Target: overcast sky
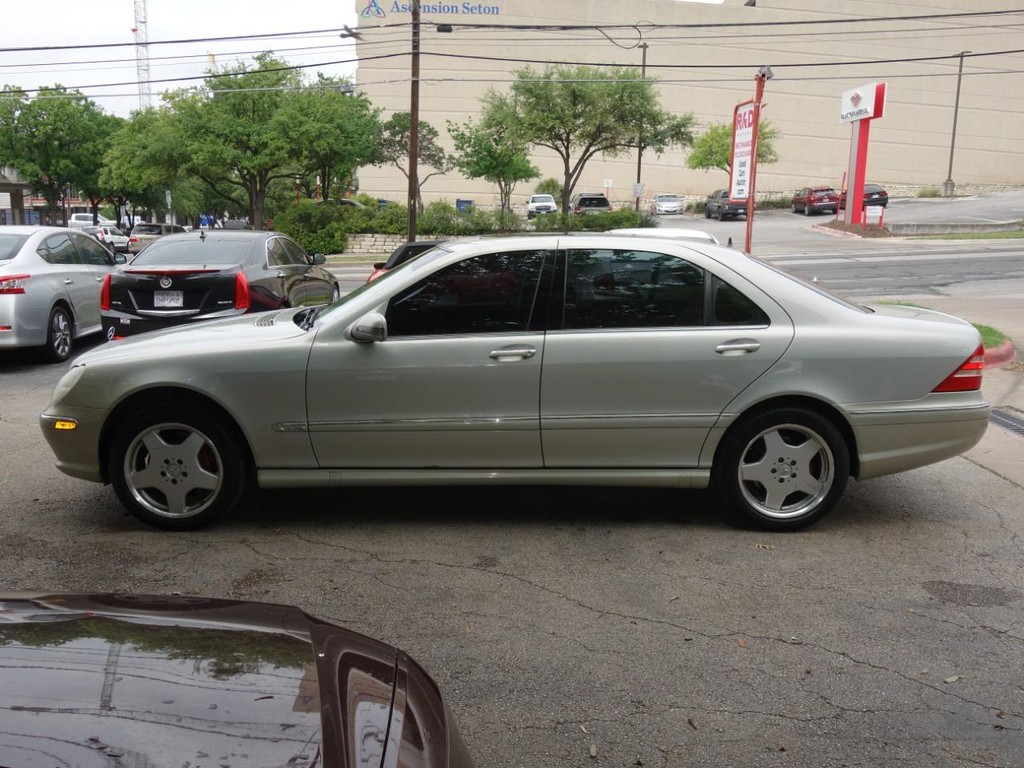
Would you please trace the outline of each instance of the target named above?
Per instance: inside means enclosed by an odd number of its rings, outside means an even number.
[[[312,79],[318,70],[332,76],[354,75],[356,65],[343,62],[354,58],[354,47],[334,33],[235,41],[219,40],[181,44],[166,44],[162,41],[325,30],[358,25],[354,0],[166,0],[147,0],[149,64],[154,106],[160,103],[157,91],[200,84],[201,79],[167,83],[155,82],[166,78],[201,78],[210,67],[211,54],[218,65],[232,65],[267,49],[294,65],[319,65],[306,70]],[[29,89],[56,84],[79,89],[108,112],[125,117],[140,106],[134,42],[135,0],[46,0],[35,5],[18,0],[19,11],[6,7],[0,31],[0,83]],[[119,44],[130,45],[72,50],[12,51],[16,48]]]

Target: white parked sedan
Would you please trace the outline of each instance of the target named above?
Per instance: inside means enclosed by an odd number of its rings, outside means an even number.
[[[45,359],[52,362],[62,362],[71,355],[75,339],[100,330],[100,292],[102,281],[114,267],[116,258],[97,240],[81,231],[55,227],[23,226],[2,226],[0,230],[0,348],[39,347]]]
[[[179,530],[207,524],[237,507],[252,483],[262,488],[446,484],[631,485],[717,489],[725,511],[744,524],[777,530],[797,529],[818,520],[837,503],[850,476],[865,479],[919,467],[957,455],[978,443],[988,425],[989,407],[980,393],[984,352],[974,327],[949,315],[903,306],[858,307],[730,248],[656,236],[555,235],[450,241],[324,307],[283,310],[139,336],[81,355],[57,387],[40,423],[62,472],[111,485],[133,514],[155,526]]]

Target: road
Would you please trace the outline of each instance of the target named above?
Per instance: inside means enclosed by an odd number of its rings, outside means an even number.
[[[36,417],[65,366],[48,367],[18,355],[0,357],[0,551],[6,588],[175,592],[284,602],[400,646],[420,661],[438,680],[481,767],[646,766],[721,768],[794,766],[1017,767],[1024,758],[1024,475],[993,471],[985,455],[1024,450],[1020,438],[993,427],[975,452],[928,468],[853,485],[831,516],[808,531],[784,536],[738,531],[723,524],[714,497],[698,492],[591,489],[381,489],[263,494],[251,511],[208,531],[175,534],[151,531],[125,516],[110,490],[59,475],[37,428]],[[1000,258],[977,253],[920,262],[914,249],[870,256],[862,246],[804,231],[807,222],[792,216],[814,247],[797,247],[769,259],[803,259],[827,281],[858,281],[882,271],[886,295],[923,284],[918,272],[963,259],[986,280],[948,285],[944,290],[984,305]]]

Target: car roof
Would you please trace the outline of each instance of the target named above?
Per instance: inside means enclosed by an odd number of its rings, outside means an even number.
[[[652,237],[668,239],[678,239],[700,241],[718,244],[719,240],[712,234],[703,230],[684,228],[620,228],[609,230],[604,234],[610,234],[637,237]]]

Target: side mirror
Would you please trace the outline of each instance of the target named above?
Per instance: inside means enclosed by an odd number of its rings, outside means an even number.
[[[313,253],[313,263],[317,265],[325,264],[326,260],[326,256],[322,253]]]
[[[114,264],[127,264],[127,256],[122,252],[117,252],[113,254]]]
[[[387,322],[385,317],[377,312],[371,312],[361,317],[351,326],[350,333],[354,341],[366,343],[382,342],[387,339]]]
[[[377,262],[372,265],[374,270],[376,270],[383,269],[385,265],[385,262]]]

